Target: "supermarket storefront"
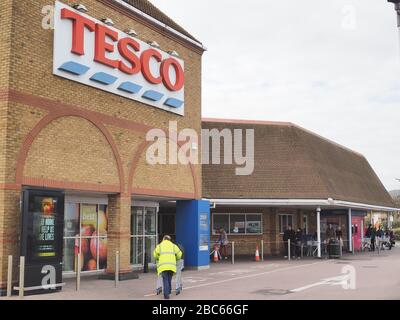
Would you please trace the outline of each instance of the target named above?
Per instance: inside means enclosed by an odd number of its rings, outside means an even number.
[[[61,272],[65,275],[77,271],[77,254],[81,253],[80,265],[83,272],[97,272],[111,274],[115,272],[115,253],[120,252],[120,274],[128,274],[144,264],[146,258],[151,260],[151,253],[158,240],[157,215],[160,201],[175,201],[181,227],[176,229],[176,236],[187,246],[189,265],[197,268],[209,265],[199,258],[198,243],[192,243],[188,233],[198,233],[196,219],[209,220],[207,202],[201,200],[201,167],[197,164],[151,164],[148,151],[154,141],[148,135],[154,128],[166,133],[164,138],[167,148],[176,146],[176,136],[168,129],[171,121],[176,125],[176,129],[189,128],[198,133],[201,128],[201,61],[204,48],[200,42],[147,1],[93,0],[81,1],[79,6],[69,1],[39,1],[2,1],[0,5],[5,17],[0,22],[1,32],[0,51],[4,62],[0,67],[0,139],[2,144],[0,174],[0,289],[6,286],[8,256],[13,255],[14,279],[18,279],[17,267],[20,255],[26,256],[27,273],[37,282],[43,265],[48,265],[56,270],[58,283]],[[199,151],[196,145],[192,145],[194,154]],[[3,59],[3,51],[12,53]]]

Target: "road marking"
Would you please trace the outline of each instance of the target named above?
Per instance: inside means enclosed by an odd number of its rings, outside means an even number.
[[[338,276],[324,279],[321,279],[321,281],[295,289],[289,291],[293,293],[304,291],[311,288],[322,285],[329,285],[331,286],[340,285],[343,287],[347,283],[349,279],[348,275],[342,275]]]
[[[319,282],[318,282],[305,286],[291,290],[288,290],[293,293],[294,293],[303,291],[311,288],[314,287],[324,284],[324,283],[325,282],[321,281]]]
[[[324,261],[320,261],[308,264],[302,264],[302,265],[273,270],[267,271],[260,273],[249,275],[242,276],[218,281],[202,284],[197,285],[188,287],[184,287],[184,290],[187,290],[202,287],[214,285],[236,280],[255,277],[262,275],[267,274],[284,271],[296,269],[300,268],[314,265],[319,264],[333,262],[330,260],[326,260]],[[152,293],[153,294],[147,294],[143,296],[145,297],[156,296],[156,294]]]
[[[182,280],[183,278],[183,283],[190,283],[203,282],[207,280],[207,278],[193,277],[183,277]]]

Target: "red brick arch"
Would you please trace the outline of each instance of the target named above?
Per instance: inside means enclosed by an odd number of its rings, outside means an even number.
[[[120,193],[125,194],[125,183],[123,167],[121,158],[116,145],[110,133],[100,120],[92,113],[87,112],[84,110],[78,110],[60,110],[52,111],[38,122],[25,138],[18,156],[16,170],[16,185],[22,185],[23,179],[23,171],[30,147],[35,139],[41,131],[43,129],[53,121],[59,118],[64,117],[73,116],[83,118],[91,123],[102,133],[112,150],[117,166],[120,184]]]
[[[135,174],[140,159],[144,152],[147,148],[150,145],[151,141],[143,141],[136,150],[132,158],[132,163],[130,167],[128,181],[128,193],[132,195],[133,187],[133,178]],[[191,172],[193,182],[194,192],[193,196],[194,198],[198,198],[200,196],[199,192],[198,183],[196,176],[194,165],[190,162],[189,165]],[[178,146],[182,146],[183,143],[178,141]],[[166,138],[172,140],[168,135],[169,134],[166,134]]]

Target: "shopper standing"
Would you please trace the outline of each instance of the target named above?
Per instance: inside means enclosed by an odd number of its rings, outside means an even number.
[[[285,258],[288,258],[289,253],[288,246],[288,241],[289,239],[291,243],[290,248],[292,256],[293,254],[293,246],[295,243],[295,233],[293,229],[292,231],[292,226],[288,224],[288,228],[284,231],[283,238],[284,243],[285,247]]]
[[[225,232],[224,228],[220,228],[220,234],[218,242],[221,249],[221,258],[227,259],[227,248],[226,248],[229,242],[228,239],[226,231]]]
[[[296,258],[299,259],[301,258],[302,245],[303,233],[301,229],[299,228],[298,228],[295,234],[295,246],[296,244],[295,252]]]
[[[171,242],[171,237],[168,235],[164,235],[162,243],[158,244],[153,253],[153,255],[157,262],[157,273],[162,276],[163,282],[163,291],[165,299],[169,299],[171,292],[171,283],[173,274],[176,273],[176,264],[177,260],[181,259],[182,253],[178,246]]]
[[[370,251],[375,251],[375,243],[376,231],[374,227],[373,228],[371,224],[369,224],[368,228],[365,235],[367,238],[371,238],[370,239],[371,246]]]

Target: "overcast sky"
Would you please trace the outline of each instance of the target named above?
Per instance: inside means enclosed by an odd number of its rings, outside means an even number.
[[[202,117],[213,117],[283,121],[290,121],[364,154],[388,190],[400,189],[400,183],[394,179],[400,177],[400,53],[394,6],[385,0],[332,0],[328,1],[314,0],[292,1],[250,0],[245,1],[231,0],[150,0],[157,6],[204,44],[208,50],[203,57],[203,94]]]

